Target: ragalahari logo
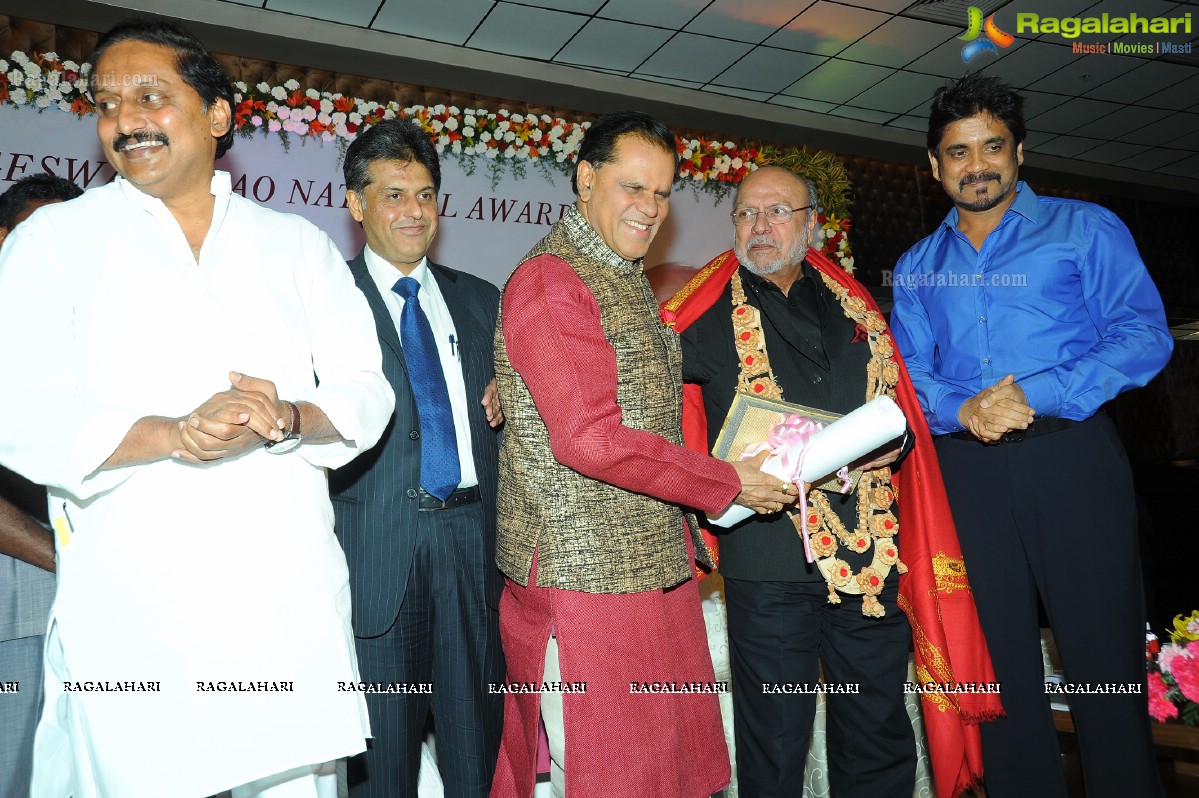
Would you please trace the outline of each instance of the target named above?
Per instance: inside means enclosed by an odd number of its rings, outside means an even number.
[[[970,63],[975,57],[984,52],[998,53],[998,48],[1006,48],[1012,44],[1015,37],[999,29],[995,23],[994,14],[988,15],[984,25],[982,11],[978,7],[970,6],[967,11],[968,25],[966,33],[958,38],[969,43],[962,48],[962,58],[965,63]],[[979,38],[980,34],[984,34],[984,38]]]

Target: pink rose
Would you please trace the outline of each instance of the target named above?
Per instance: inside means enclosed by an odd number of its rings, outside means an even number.
[[[1195,702],[1199,702],[1199,657],[1192,654],[1188,647],[1188,655],[1175,658],[1172,664],[1172,675],[1181,692],[1186,699]]]
[[[1160,673],[1148,673],[1149,713],[1155,720],[1163,723],[1179,716],[1178,708],[1167,697],[1169,688]]]
[[[1173,675],[1173,664],[1176,659],[1180,657],[1184,658],[1188,655],[1186,649],[1179,645],[1174,643],[1168,643],[1162,647],[1158,657],[1158,667],[1163,674],[1169,675]]]

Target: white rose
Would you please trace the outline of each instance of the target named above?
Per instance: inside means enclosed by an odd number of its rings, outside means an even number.
[[[445,121],[445,128],[448,130],[453,131],[458,129],[459,125],[458,119],[455,117],[451,117]]]
[[[8,73],[8,80],[10,84],[16,86],[23,85],[25,78],[24,73],[19,69],[15,69]]]
[[[515,132],[508,130],[503,137],[504,142],[513,142],[516,138]]]
[[[360,124],[363,118],[361,114],[355,111],[350,113],[347,118],[350,123],[356,124]]]
[[[44,54],[44,59],[50,61],[57,61],[58,57],[56,52],[49,52]]]
[[[327,99],[323,99],[320,103],[320,112],[327,114],[332,114],[334,106],[332,102]]]
[[[26,94],[23,90],[19,90],[10,94],[10,100],[16,105],[22,105],[26,104],[28,99]]]
[[[467,126],[475,126],[477,123],[476,117],[468,111],[463,118],[463,124]]]
[[[9,65],[7,60],[0,59],[0,72],[7,73],[9,69]]]
[[[343,112],[336,112],[331,115],[332,121],[334,125],[343,126],[345,125],[347,119],[347,115]]]
[[[305,97],[309,99],[320,99],[320,93],[316,89],[310,88],[304,92]]]
[[[462,135],[468,138],[475,136],[476,131],[473,126],[468,125],[462,128]]]
[[[325,125],[329,125],[331,122],[331,118],[329,114],[322,112],[316,115],[316,119],[320,124]]]
[[[482,144],[486,144],[492,140],[492,134],[487,131],[483,131],[479,137],[479,142]]]
[[[298,81],[294,79],[290,79],[285,82],[284,86],[289,92],[294,91],[299,88]]]
[[[75,61],[68,60],[63,63],[63,69],[70,71],[78,71],[80,67]]]
[[[240,92],[244,94],[248,91],[247,86],[244,82],[240,81],[236,81],[233,86]]]
[[[271,89],[271,96],[278,100],[282,101],[287,98],[288,93],[283,87],[277,86]]]
[[[315,119],[317,115],[316,109],[315,109],[310,106],[308,106],[303,109],[302,114],[303,119],[307,121],[311,121]]]
[[[273,94],[272,87],[265,82],[260,82],[256,87],[257,91],[264,93],[269,93]]]
[[[45,95],[41,95],[36,98],[35,102],[36,106],[42,109],[47,108],[51,103],[50,98]]]

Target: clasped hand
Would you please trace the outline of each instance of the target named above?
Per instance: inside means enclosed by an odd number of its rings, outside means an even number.
[[[215,394],[178,423],[180,447],[172,452],[172,457],[194,463],[211,461],[232,456],[271,440],[278,441],[284,437],[283,430],[290,421],[290,412],[278,396],[273,382],[230,371],[230,389]]]
[[[1009,374],[993,386],[985,388],[963,404],[958,415],[960,423],[979,440],[988,443],[998,442],[1008,431],[1027,428],[1034,418],[1035,410],[1028,405],[1024,391],[1014,379],[1014,375]]]

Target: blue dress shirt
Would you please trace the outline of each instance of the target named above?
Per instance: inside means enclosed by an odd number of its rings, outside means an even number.
[[[958,209],[952,209],[938,229],[901,256],[894,273],[894,305],[891,322],[895,343],[904,357],[933,435],[963,430],[956,415],[965,401],[1011,372],[1038,416],[1084,420],[1122,391],[1146,384],[1167,362],[1173,347],[1161,300],[1126,226],[1111,211],[1090,203],[1035,195],[1024,182],[1018,182],[1017,197],[978,251],[958,229]]]

